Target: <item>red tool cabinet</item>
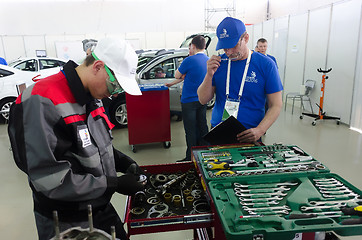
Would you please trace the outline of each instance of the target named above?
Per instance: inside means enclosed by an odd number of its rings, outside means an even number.
[[[163,142],[163,146],[168,149],[171,145],[170,116],[169,91],[166,86],[159,84],[144,84],[139,86],[143,95],[137,96],[126,94],[126,100],[128,124],[129,143],[132,147],[132,151],[136,152],[135,144],[141,144],[157,142]]]

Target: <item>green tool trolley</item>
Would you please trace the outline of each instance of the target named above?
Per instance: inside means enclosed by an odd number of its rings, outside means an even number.
[[[362,235],[362,210],[359,206],[362,202],[362,192],[338,175],[331,173],[327,167],[297,146],[293,145],[286,145],[276,144],[267,146],[233,147],[218,147],[196,148],[193,152],[193,160],[204,181],[204,186],[211,198],[212,208],[217,214],[217,219],[222,227],[222,236],[218,239],[243,240],[261,239],[265,240],[274,239],[283,240],[292,239],[299,233],[311,233],[325,231],[333,231],[341,236]]]

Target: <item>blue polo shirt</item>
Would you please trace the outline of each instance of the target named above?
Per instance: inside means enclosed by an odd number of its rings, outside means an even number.
[[[275,63],[278,69],[278,67],[277,62],[274,56],[267,54],[268,57],[272,59]]]
[[[197,93],[198,88],[203,81],[207,71],[207,62],[209,57],[203,53],[198,53],[194,55],[185,58],[178,69],[181,74],[187,74],[184,80],[181,99],[181,103],[187,103],[192,102],[199,101]]]
[[[242,97],[240,101],[237,119],[247,128],[253,128],[257,126],[264,117],[265,113],[266,94],[272,94],[283,90],[283,88],[276,65],[268,56],[253,52],[251,58],[248,71],[246,77]],[[221,61],[220,67],[218,68],[213,77],[212,85],[216,87],[216,96],[215,105],[212,112],[211,125],[215,126],[221,122],[226,99],[226,82],[228,61]],[[237,61],[231,61],[230,76],[229,98],[234,99],[238,99],[238,96],[246,62],[247,59]],[[220,58],[228,58],[224,53]]]

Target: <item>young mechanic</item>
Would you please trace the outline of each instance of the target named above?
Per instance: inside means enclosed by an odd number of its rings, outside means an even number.
[[[108,119],[106,115],[100,99],[118,94],[123,89],[130,94],[137,95],[142,94],[134,78],[137,64],[137,56],[133,49],[124,41],[109,38],[100,40],[92,53],[88,55],[83,63],[79,66],[73,61],[67,62],[59,73],[44,79],[27,88],[17,99],[11,108],[8,131],[15,161],[20,169],[28,175],[28,181],[33,193],[34,211],[39,240],[47,240],[55,236],[52,213],[56,210],[58,214],[60,231],[62,232],[70,228],[78,226],[84,228],[89,227],[88,221],[87,206],[92,205],[94,227],[111,233],[111,226],[115,226],[117,239],[128,239],[124,230],[123,225],[116,211],[110,202],[112,195],[116,192],[127,195],[132,195],[138,191],[143,190],[143,185],[138,182],[140,170],[136,162],[113,147],[111,130],[113,126]],[[126,173],[117,178],[117,172]]]

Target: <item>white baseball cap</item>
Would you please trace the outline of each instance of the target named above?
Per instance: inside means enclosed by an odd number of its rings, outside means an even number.
[[[99,40],[93,52],[93,56],[104,62],[105,65],[114,72],[114,74],[118,83],[124,90],[126,92],[132,95],[142,95],[142,94],[136,81],[135,77],[138,60],[137,55],[132,47],[125,40],[110,38],[105,38],[100,40]]]

